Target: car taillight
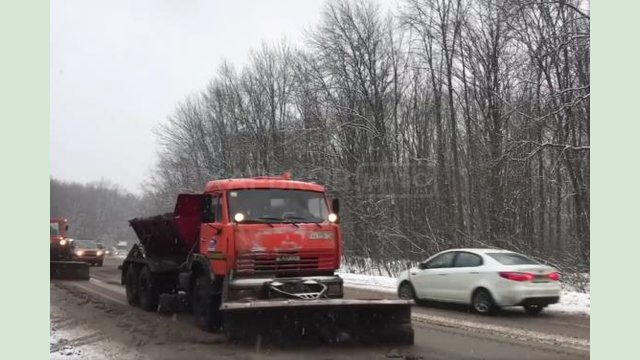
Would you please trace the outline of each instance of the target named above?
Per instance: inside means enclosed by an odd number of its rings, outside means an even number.
[[[499,275],[504,278],[509,280],[516,281],[530,281],[534,279],[535,275],[530,273],[516,272],[499,272]]]
[[[560,279],[560,277],[559,273],[555,272],[551,273],[546,276],[551,280],[552,280],[556,281]]]

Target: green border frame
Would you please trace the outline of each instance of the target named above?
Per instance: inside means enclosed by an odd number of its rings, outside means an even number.
[[[637,158],[640,121],[637,111],[640,80],[639,71],[640,45],[638,26],[640,22],[640,3],[632,1],[601,1],[591,2],[592,25],[591,42],[591,95],[591,207],[591,289],[592,295],[591,354],[594,359],[628,359],[637,357],[638,328],[640,318],[636,302],[640,297],[640,292],[637,279],[640,249],[640,236],[637,229],[640,200],[638,188],[639,184],[640,162]]]
[[[45,222],[49,215],[49,91],[49,2],[45,0],[30,0],[26,1],[0,1],[0,102],[0,152],[2,159],[1,182],[0,186],[2,237],[2,295],[0,299],[2,346],[0,353],[4,359],[43,359],[49,357],[47,346],[49,310],[48,267],[49,249],[36,243],[46,238],[46,228],[39,223]]]
[[[640,54],[637,37],[640,20],[640,3],[631,1],[593,1],[592,64],[593,81],[591,174],[592,186],[591,210],[592,240],[592,285],[593,300],[592,355],[596,359],[629,358],[636,352],[637,328],[640,318],[635,303],[640,294],[635,280],[640,246],[637,228],[640,200],[638,188],[640,171],[637,140],[640,133],[640,120],[637,114]],[[0,300],[3,316],[0,325],[3,329],[3,358],[46,358],[47,317],[49,296],[47,288],[47,250],[44,246],[28,253],[28,262],[23,254],[30,239],[45,238],[47,229],[32,225],[45,221],[48,215],[49,175],[49,2],[44,0],[0,1],[0,124],[2,164],[1,186],[3,237],[3,295]]]

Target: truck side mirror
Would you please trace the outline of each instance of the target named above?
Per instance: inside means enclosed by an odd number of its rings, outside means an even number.
[[[331,208],[332,212],[337,215],[339,214],[340,205],[339,204],[339,199],[332,199]]]

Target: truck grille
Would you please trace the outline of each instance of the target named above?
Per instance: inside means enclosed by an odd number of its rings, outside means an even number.
[[[240,254],[237,257],[236,270],[238,274],[278,274],[297,273],[309,271],[328,270],[333,270],[335,266],[335,255],[332,250],[319,250],[317,251],[303,251],[305,252],[291,251],[255,252]]]

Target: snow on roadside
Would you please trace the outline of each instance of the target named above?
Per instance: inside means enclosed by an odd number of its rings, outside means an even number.
[[[344,280],[345,285],[375,291],[391,293],[396,293],[396,279],[394,278],[382,276],[368,275],[348,273],[343,273],[341,272],[337,274]]]
[[[564,290],[561,295],[560,301],[559,303],[550,305],[545,311],[557,312],[564,313],[572,313],[585,314],[590,316],[590,293],[581,293],[573,291],[568,291]]]
[[[375,291],[395,294],[397,290],[396,283],[396,279],[390,277],[359,274],[341,272],[337,274],[343,279],[346,286]],[[585,314],[590,316],[590,293],[582,293],[565,289],[562,293],[559,303],[550,305],[545,311],[562,313]]]

